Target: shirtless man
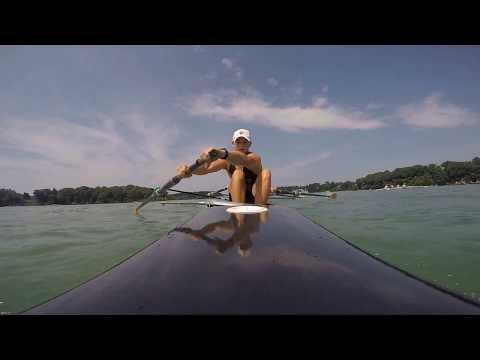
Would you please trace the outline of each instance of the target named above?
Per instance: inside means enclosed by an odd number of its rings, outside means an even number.
[[[229,183],[228,188],[230,201],[244,203],[262,205],[267,204],[269,196],[271,192],[271,171],[262,167],[261,159],[259,155],[249,151],[252,144],[249,130],[239,129],[234,132],[232,139],[232,150],[228,151],[226,148],[217,149],[220,153],[220,159],[207,162],[192,173],[196,175],[204,175],[222,170],[226,170],[229,177]],[[188,165],[182,165],[177,168],[177,175],[184,177],[189,177],[193,174],[187,174]],[[214,148],[208,148],[200,154],[201,159],[208,159],[208,153]]]

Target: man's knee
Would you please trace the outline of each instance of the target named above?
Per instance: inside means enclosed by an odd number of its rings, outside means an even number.
[[[243,179],[245,178],[245,175],[243,169],[235,169],[235,170],[232,175],[232,178]]]

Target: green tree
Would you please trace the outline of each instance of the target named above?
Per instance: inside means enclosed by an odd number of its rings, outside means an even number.
[[[75,189],[71,188],[63,188],[58,192],[57,197],[57,203],[59,204],[70,205],[74,202]]]
[[[39,204],[42,205],[46,204],[48,200],[49,190],[50,189],[37,189],[39,190],[34,190],[33,194]]]
[[[473,171],[473,167],[472,162],[463,162],[447,161],[442,164],[442,168],[443,167],[448,177],[448,182],[454,182],[462,180],[465,176],[469,174]]]
[[[47,190],[47,204],[49,205],[56,204],[57,202],[57,190],[55,189],[51,190]]]
[[[113,195],[111,190],[107,188],[106,189],[101,191],[97,199],[98,202],[103,203],[109,203],[113,202]]]
[[[0,189],[0,206],[15,206],[24,205],[25,203],[24,199],[22,195],[15,192],[14,190],[10,189]]]

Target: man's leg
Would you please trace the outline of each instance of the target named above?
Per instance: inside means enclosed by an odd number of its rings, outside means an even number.
[[[231,177],[229,189],[231,196],[233,202],[237,202],[244,203],[245,201],[245,195],[246,185],[245,176],[243,170],[235,169]]]
[[[257,177],[257,179],[254,185],[255,203],[261,205],[267,204],[271,189],[271,173],[269,169],[262,169],[261,173]]]

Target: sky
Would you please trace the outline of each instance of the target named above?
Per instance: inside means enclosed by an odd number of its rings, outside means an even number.
[[[316,182],[353,180],[373,172],[420,164],[440,163],[447,160],[466,161],[480,155],[480,46],[225,46],[183,45],[179,46],[0,46],[0,187],[32,193],[34,189],[91,186],[135,185],[152,187],[161,185],[174,176],[177,165],[193,163],[201,151],[209,147],[230,147],[233,131],[242,127],[251,131],[253,143],[251,150],[259,154],[264,168],[271,169],[273,186],[302,185]],[[227,185],[226,171],[183,180],[176,188],[187,190],[217,190]]]

